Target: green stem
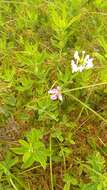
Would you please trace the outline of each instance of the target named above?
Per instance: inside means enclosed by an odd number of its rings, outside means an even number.
[[[94,88],[94,87],[95,86],[91,87],[90,91],[86,99],[85,104],[87,104],[90,97]],[[77,120],[78,122],[84,110],[84,106],[83,106],[80,112],[78,118],[77,116]],[[96,84],[97,80],[97,78],[95,81]]]
[[[53,177],[52,164],[52,144],[51,133],[50,135],[50,174],[51,186],[51,190],[54,190],[53,181]]]
[[[10,182],[14,189],[17,190],[18,190],[14,183],[13,182],[13,181],[10,177]]]
[[[66,171],[66,161],[64,153],[62,147],[61,148],[63,158],[64,168],[65,173]]]
[[[92,85],[91,85],[80,87],[75,88],[68,90],[62,91],[62,93],[65,93],[75,91],[89,88],[98,86],[105,85],[107,84],[107,82],[102,82],[104,83],[100,83]]]
[[[89,110],[93,113],[100,119],[104,121],[106,124],[107,122],[107,120],[104,118],[94,110],[91,108],[86,104],[79,99],[74,96],[70,94],[69,95],[69,96],[76,100],[78,102]],[[66,95],[67,95],[67,94],[66,93]]]

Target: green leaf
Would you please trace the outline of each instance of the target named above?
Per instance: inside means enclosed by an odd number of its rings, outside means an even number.
[[[12,82],[15,74],[15,68],[5,68],[4,71],[3,75],[1,77],[4,81],[11,82]]]
[[[103,190],[103,186],[101,182],[99,185],[98,183],[97,190]]]
[[[7,104],[11,106],[15,106],[16,104],[16,98],[13,96],[8,96],[10,97],[6,97],[6,104]]]
[[[46,167],[47,162],[46,164],[48,154],[47,153],[47,149],[46,149],[44,144],[40,139],[42,138],[43,134],[38,128],[38,130],[36,129],[32,129],[29,133],[28,131],[27,138],[28,142],[24,141],[25,140],[20,140],[19,142],[21,145],[21,147],[13,148],[12,149],[15,153],[20,155],[21,153],[23,156],[23,163],[24,161],[23,167],[26,168],[31,166],[34,162],[35,161],[40,163],[43,168],[47,168]]]
[[[70,190],[70,183],[69,182],[64,185],[64,190]]]
[[[28,152],[28,148],[25,149],[25,147],[18,147],[16,148],[11,148],[12,151],[17,154],[21,155],[25,153],[27,150]]]
[[[34,156],[30,153],[32,152],[25,152],[23,156],[23,162],[25,163],[30,159],[32,158],[30,157]]]
[[[77,185],[78,183],[77,179],[72,176],[71,174],[67,173],[64,175],[64,182],[65,182],[69,183],[73,185]]]
[[[46,164],[47,158],[47,151],[43,150],[45,151],[41,150],[41,152],[38,148],[38,152],[37,150],[34,156],[36,161],[38,161],[45,170],[47,164],[47,162]]]
[[[28,142],[27,142],[24,140],[20,139],[19,142],[23,147],[28,148],[29,148],[29,146]]]
[[[101,172],[104,170],[105,166],[105,160],[104,159],[99,152],[95,152],[94,154],[89,157],[88,162],[92,168],[96,171]]]
[[[40,141],[38,140],[41,139],[43,135],[42,131],[38,129],[39,130],[33,129],[32,130],[30,133],[28,133],[27,137],[28,141],[32,143]]]
[[[23,163],[22,168],[26,169],[27,168],[31,167],[35,160],[34,156],[30,155],[29,159],[25,160],[27,161]]]

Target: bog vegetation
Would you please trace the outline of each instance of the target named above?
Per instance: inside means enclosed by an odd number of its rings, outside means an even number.
[[[0,0],[0,190],[107,190],[107,118],[107,0],[16,0]]]

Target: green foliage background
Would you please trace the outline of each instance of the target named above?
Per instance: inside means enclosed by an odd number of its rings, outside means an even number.
[[[107,114],[107,73],[107,2],[103,0],[22,0],[1,0],[0,3],[0,161],[0,190],[10,189],[11,190],[52,190],[56,189],[73,190],[107,190],[107,174],[105,169],[106,165],[107,140],[106,136]],[[84,50],[94,58],[94,68],[80,73],[72,73],[70,63],[76,49],[80,52]],[[63,97],[63,101],[52,101],[47,91],[55,86],[60,86]],[[90,153],[92,156],[89,158]]]

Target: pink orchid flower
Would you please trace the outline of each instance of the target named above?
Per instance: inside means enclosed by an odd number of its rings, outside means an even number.
[[[50,94],[51,101],[52,100],[58,100],[62,101],[62,98],[61,89],[58,85],[57,87],[49,90],[48,93],[49,94]]]

